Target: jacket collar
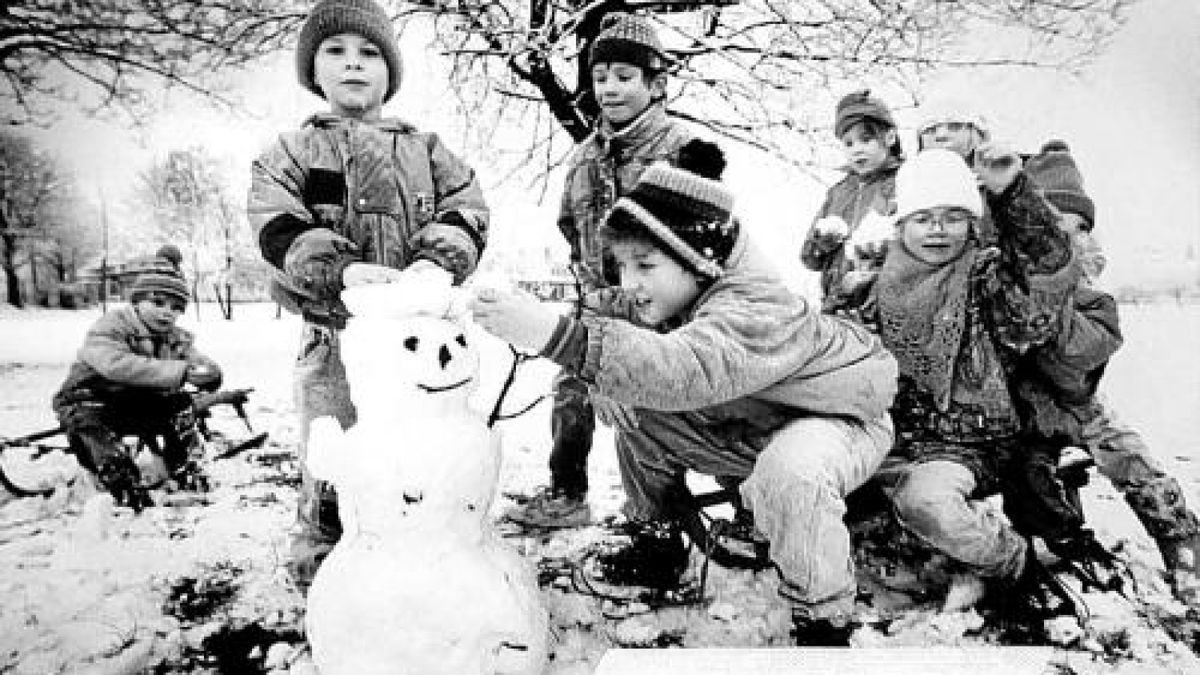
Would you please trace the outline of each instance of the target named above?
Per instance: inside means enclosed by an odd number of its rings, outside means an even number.
[[[654,103],[628,124],[620,129],[614,129],[607,120],[602,119],[597,128],[597,143],[606,154],[616,149],[639,146],[660,133],[666,128],[667,115],[665,106],[661,103]]]
[[[310,126],[323,129],[350,127],[356,125],[366,126],[384,131],[397,132],[409,132],[415,129],[412,125],[398,118],[389,117],[367,122],[339,116],[328,112],[321,112],[309,116],[301,126],[306,127]]]
[[[903,161],[893,155],[889,154],[885,161],[880,167],[869,173],[861,176],[854,174],[857,179],[861,182],[872,182],[892,174],[897,170]],[[852,174],[848,164],[841,166],[840,170],[848,174]]]

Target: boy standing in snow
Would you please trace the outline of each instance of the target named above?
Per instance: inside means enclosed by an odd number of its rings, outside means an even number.
[[[174,429],[173,418],[191,404],[191,397],[181,389],[187,384],[206,391],[219,389],[222,377],[219,365],[195,349],[193,335],[175,324],[188,305],[189,293],[179,268],[179,249],[166,245],[157,253],[153,267],[139,275],[132,289],[129,305],[109,311],[90,328],[67,376],[53,398],[52,407],[68,435],[71,451],[114,497],[117,503],[139,510],[150,504],[138,468],[120,441],[127,434],[152,434],[164,438],[163,460],[170,475],[189,466],[188,446]]]
[[[618,198],[628,192],[648,165],[662,161],[677,163],[679,148],[694,136],[682,124],[668,116],[665,106],[667,57],[653,28],[644,17],[617,13],[607,17],[588,55],[594,94],[600,110],[597,130],[574,152],[566,179],[557,225],[570,246],[573,267],[584,294],[613,284],[616,278],[598,235],[600,224]],[[592,446],[596,414],[587,385],[565,368],[553,381],[554,403],[551,418],[552,446],[549,460],[550,482],[525,503],[507,511],[506,516],[515,522],[541,527],[571,527],[587,523],[592,518],[586,498],[588,489],[587,462]]]
[[[477,322],[500,337],[539,352],[574,373],[622,412],[616,441],[632,544],[600,559],[607,576],[647,586],[678,581],[689,559],[677,525],[693,501],[684,480],[686,470],[739,480],[741,497],[770,543],[770,555],[782,575],[782,592],[791,600],[798,644],[847,644],[856,590],[849,534],[843,522],[844,496],[868,479],[891,447],[892,433],[888,412],[896,382],[895,361],[863,327],[815,312],[771,273],[749,247],[746,234],[732,215],[732,195],[716,179],[725,163],[716,147],[695,140],[683,149],[688,157],[708,157],[696,173],[659,164],[646,170],[635,187],[617,202],[600,230],[612,253],[621,287],[600,292],[628,311],[627,317],[588,312],[577,318],[560,316],[526,296],[480,291],[472,305]]]
[[[487,238],[488,214],[474,171],[445,148],[435,133],[422,132],[400,120],[382,117],[382,106],[398,91],[404,71],[389,15],[372,0],[323,0],[312,9],[297,40],[296,65],[300,85],[327,101],[330,111],[310,117],[299,131],[284,134],[253,163],[248,213],[264,258],[276,269],[271,294],[286,308],[303,316],[305,321],[295,375],[296,404],[300,419],[300,456],[303,460],[309,421],[330,414],[346,428],[354,424],[355,414],[339,353],[338,332],[349,316],[338,295],[348,282],[391,278],[416,261],[429,260],[461,281],[474,270]],[[298,507],[298,532],[293,541],[290,570],[298,586],[305,590],[319,564],[339,538],[341,529],[334,490],[303,471]]]
[[[801,248],[801,260],[808,269],[821,273],[822,311],[834,313],[863,306],[873,275],[883,258],[876,224],[894,212],[895,174],[904,158],[894,120],[886,105],[864,90],[848,94],[839,101],[835,111],[834,132],[843,145],[847,156],[846,176],[830,188]]]
[[[1086,414],[1081,431],[1081,441],[1091,453],[1099,469],[1122,494],[1161,552],[1173,590],[1179,599],[1190,604],[1200,603],[1200,520],[1187,506],[1184,492],[1178,481],[1168,474],[1137,431],[1123,423],[1101,399],[1093,396],[1086,406],[1076,409]],[[1058,213],[1060,226],[1070,233],[1073,248],[1079,260],[1083,286],[1094,285],[1105,264],[1104,255],[1093,233],[1095,209],[1092,201],[1083,190],[1082,178],[1065,143],[1052,140],[1036,155],[1027,159],[1027,174]],[[976,150],[990,136],[987,124],[964,106],[943,101],[929,106],[918,129],[920,148],[948,148],[970,162]],[[1097,299],[1084,290],[1084,305]]]

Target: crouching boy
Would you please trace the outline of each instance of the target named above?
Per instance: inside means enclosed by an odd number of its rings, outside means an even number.
[[[477,322],[504,340],[538,351],[589,383],[600,419],[616,421],[619,467],[627,499],[624,512],[636,532],[628,550],[615,552],[600,562],[616,578],[633,579],[639,570],[620,567],[657,560],[678,578],[688,559],[678,528],[681,511],[692,502],[683,478],[687,469],[740,484],[741,499],[770,544],[770,557],[781,573],[783,592],[791,602],[798,644],[847,644],[856,588],[849,535],[843,521],[845,496],[871,476],[892,446],[892,426],[887,410],[895,393],[896,363],[874,336],[859,326],[816,312],[768,271],[748,247],[747,236],[732,213],[732,194],[716,180],[725,161],[714,146],[711,152],[683,153],[711,159],[694,172],[660,165],[650,166],[630,193],[617,201],[601,230],[616,261],[620,287],[605,293],[629,311],[623,319],[614,311],[585,312],[577,319],[561,316],[527,296],[481,289],[472,305]],[[652,556],[632,554],[640,548],[654,552]]]
[[[109,311],[91,326],[63,384],[53,397],[52,405],[61,424],[67,430],[70,447],[82,466],[96,475],[102,487],[111,492],[117,503],[139,509],[150,504],[138,468],[122,443],[122,436],[130,434],[163,438],[161,452],[168,473],[175,474],[189,466],[189,447],[174,428],[174,418],[191,403],[191,397],[181,390],[188,384],[202,390],[216,390],[223,378],[219,366],[195,348],[193,334],[175,325],[188,304],[188,289],[178,267],[178,250],[168,245],[159,251],[154,267],[139,276],[133,288],[129,305]]]

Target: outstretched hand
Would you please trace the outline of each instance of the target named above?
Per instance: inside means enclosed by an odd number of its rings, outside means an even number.
[[[476,288],[468,307],[476,323],[497,337],[510,343],[519,349],[538,353],[547,345],[559,321],[559,314],[543,304],[536,297],[521,291],[500,289],[492,287]]]
[[[986,143],[975,150],[973,162],[973,168],[980,182],[990,193],[998,195],[1004,192],[1013,182],[1021,170],[1023,163],[1020,155],[1009,147],[996,143]]]

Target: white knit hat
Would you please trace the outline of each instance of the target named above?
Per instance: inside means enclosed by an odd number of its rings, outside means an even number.
[[[986,139],[990,134],[991,130],[989,121],[964,100],[947,96],[929,99],[918,108],[920,115],[916,129],[918,134],[937,124],[952,123],[956,122],[969,124],[976,128]]]
[[[978,218],[983,215],[983,203],[975,175],[957,153],[943,149],[926,149],[901,165],[896,177],[897,218],[902,219],[917,211],[938,207],[958,207],[969,211]]]

